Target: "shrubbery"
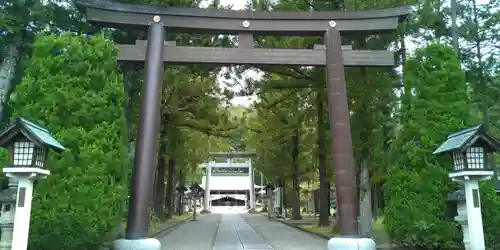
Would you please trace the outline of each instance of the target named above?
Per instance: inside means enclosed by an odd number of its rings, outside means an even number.
[[[66,33],[59,36],[49,35],[40,35],[34,44],[34,50],[24,80],[16,89],[10,101],[14,111],[13,117],[22,116],[48,128],[68,150],[59,155],[51,154],[46,165],[51,171],[51,175],[45,180],[39,181],[35,189],[31,219],[29,249],[38,250],[55,250],[98,249],[107,233],[113,229],[121,218],[124,201],[128,192],[128,166],[125,140],[124,97],[121,75],[117,72],[116,58],[117,50],[112,43],[101,36],[89,36]]]
[[[457,224],[452,219],[447,217],[447,194],[455,190],[456,185],[448,178],[448,174],[452,167],[451,156],[435,156],[431,153],[445,140],[447,135],[466,128],[472,124],[471,109],[464,74],[461,69],[459,61],[451,48],[438,44],[432,44],[425,48],[417,50],[415,56],[408,60],[405,69],[405,91],[408,91],[403,99],[402,114],[402,127],[393,145],[393,164],[390,168],[385,186],[385,196],[387,200],[387,205],[384,222],[391,237],[395,242],[422,247],[424,249],[450,249],[453,245],[462,244],[462,234]],[[491,189],[483,188],[483,206],[486,214],[490,213],[491,218],[498,218],[500,210],[492,208],[492,202],[496,202],[491,193]],[[494,232],[487,228],[487,233],[492,236]]]
[[[446,199],[447,193],[452,191],[453,184],[447,177],[445,171],[438,169],[440,166],[433,166],[425,165],[431,168],[412,171],[393,168],[387,177],[388,181],[385,185],[388,204],[385,213],[384,224],[390,236],[395,243],[413,246],[417,246],[423,249],[452,249],[452,246],[459,244],[461,235],[458,227],[454,222],[446,218],[447,207],[446,206]]]
[[[480,198],[482,211],[483,225],[485,236],[485,242],[487,249],[495,250],[500,249],[500,234],[498,231],[498,227],[500,224],[500,198],[495,191],[495,186],[493,181],[481,183],[480,188]]]

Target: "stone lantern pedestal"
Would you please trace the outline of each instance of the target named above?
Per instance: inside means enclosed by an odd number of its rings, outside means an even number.
[[[454,218],[454,219],[461,227],[461,228],[463,235],[463,239],[464,249],[466,250],[470,250],[469,228],[467,216],[467,207],[465,195],[465,191],[464,189],[460,189],[458,190],[453,192],[448,195],[448,200],[449,202],[453,202],[456,206],[456,210],[457,214]]]
[[[17,182],[11,178],[9,181],[9,188],[4,190],[0,194],[0,207],[1,211],[0,220],[1,235],[0,240],[0,250],[11,250],[12,246],[13,233],[14,225],[15,214],[17,193]]]
[[[463,240],[464,248],[465,250],[469,250],[471,249],[470,245],[469,232],[468,222],[467,219],[466,214],[464,215],[455,217],[455,221],[457,221],[461,226],[463,234]],[[463,206],[465,206],[465,201],[464,204]]]

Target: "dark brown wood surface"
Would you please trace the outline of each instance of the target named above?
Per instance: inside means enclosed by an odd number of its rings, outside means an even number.
[[[154,15],[159,15],[167,28],[171,31],[236,34],[240,32],[251,32],[255,35],[322,35],[329,27],[329,21],[336,21],[336,27],[341,33],[358,32],[365,33],[391,31],[396,29],[400,21],[410,13],[410,8],[406,6],[396,8],[349,12],[260,12],[225,10],[219,10],[195,8],[185,8],[145,5],[137,5],[100,1],[81,1],[77,3],[79,8],[85,12],[88,21],[107,27],[115,27],[148,26]],[[242,22],[246,20],[251,24],[248,28],[243,27]]]
[[[196,47],[174,46],[164,46],[163,55],[163,60],[171,64],[209,63],[210,64],[241,64],[264,65],[290,65],[313,66],[325,66],[325,50],[317,49],[253,49],[231,48]],[[389,51],[359,50],[343,50],[344,66],[394,66],[394,53]],[[145,61],[146,46],[140,45],[118,45],[120,50],[117,59],[121,61]]]

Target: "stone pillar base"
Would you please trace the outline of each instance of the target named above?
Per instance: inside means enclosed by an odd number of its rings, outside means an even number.
[[[376,250],[376,244],[372,239],[368,238],[331,238],[328,242],[328,250]]]
[[[161,250],[161,244],[159,240],[154,238],[150,238],[146,239],[138,239],[134,240],[124,239],[119,239],[114,242],[113,249],[116,250]]]
[[[0,250],[11,250],[12,248],[11,243],[0,243]]]
[[[205,209],[201,211],[200,214],[207,214],[212,213],[208,210],[205,210]]]
[[[252,208],[247,211],[249,213],[260,213],[254,208]]]

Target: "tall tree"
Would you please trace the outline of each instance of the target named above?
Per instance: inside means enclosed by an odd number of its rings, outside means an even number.
[[[10,101],[15,116],[22,116],[34,121],[50,129],[68,150],[58,156],[51,156],[46,163],[52,174],[47,179],[39,183],[35,191],[32,214],[33,219],[31,223],[29,249],[95,249],[100,247],[106,236],[121,218],[121,212],[127,196],[129,167],[126,155],[125,122],[123,113],[124,95],[120,76],[117,72],[116,61],[117,50],[112,43],[101,36],[74,35],[70,33],[65,33],[59,36],[51,35],[40,35],[34,45],[33,55],[30,59],[30,66],[26,71],[24,80],[16,89]]]
[[[435,249],[450,248],[455,242],[458,232],[452,220],[446,219],[446,202],[448,193],[452,191],[455,185],[447,175],[453,163],[448,159],[440,159],[432,154],[446,136],[464,128],[471,123],[470,106],[464,74],[461,69],[459,61],[451,47],[435,43],[416,51],[414,56],[408,59],[405,68],[405,88],[412,90],[404,93],[405,97],[402,109],[403,122],[402,127],[393,145],[391,157],[395,160],[390,168],[385,186],[387,204],[384,223],[391,237],[396,241],[406,245],[417,246]]]
[[[23,77],[24,70],[32,50],[32,44],[37,33],[42,31],[57,32],[70,30],[84,33],[99,30],[91,27],[83,22],[81,14],[77,12],[70,2],[65,0],[61,1],[51,1],[29,0],[23,1],[7,0],[0,2],[0,112],[0,127],[4,126],[9,122],[11,111],[8,105],[10,94],[14,91],[16,84],[20,83]]]

